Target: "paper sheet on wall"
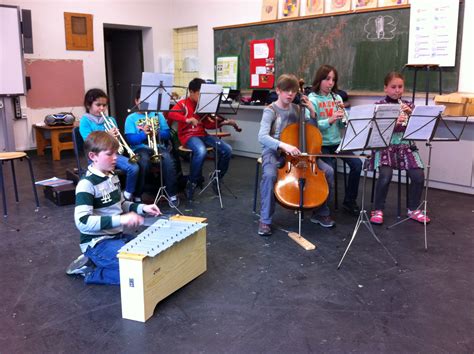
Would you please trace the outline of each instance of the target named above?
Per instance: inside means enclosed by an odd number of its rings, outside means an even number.
[[[267,71],[265,66],[258,66],[254,69],[256,69],[256,72],[254,73],[259,74],[267,74]]]
[[[258,86],[259,84],[259,75],[257,74],[252,74],[251,77],[251,86]]]
[[[445,110],[445,106],[441,105],[432,105],[430,106],[416,106],[411,115],[408,122],[403,138],[413,140],[429,140],[433,135],[433,130],[435,129],[436,121],[437,116]]]
[[[254,59],[264,59],[268,58],[269,54],[269,48],[267,44],[265,43],[257,43],[255,44],[254,45]]]

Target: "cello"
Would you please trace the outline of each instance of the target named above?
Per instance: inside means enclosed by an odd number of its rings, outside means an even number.
[[[280,136],[280,141],[298,147],[302,154],[294,157],[286,153],[284,165],[278,171],[277,180],[274,187],[274,194],[279,203],[288,208],[300,210],[316,208],[322,205],[326,200],[329,193],[329,189],[324,172],[318,168],[315,156],[321,154],[322,136],[319,130],[316,126],[306,123],[304,109],[300,106],[299,122],[291,124],[285,127]]]

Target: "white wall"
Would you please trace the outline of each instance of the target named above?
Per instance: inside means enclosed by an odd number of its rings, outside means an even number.
[[[30,9],[32,13],[32,22],[34,54],[26,54],[24,59],[76,59],[83,60],[85,86],[86,90],[93,87],[106,88],[105,60],[103,34],[104,24],[148,27],[153,29],[144,31],[144,52],[145,70],[153,71],[158,64],[155,49],[159,41],[163,41],[164,19],[169,17],[164,8],[170,9],[166,0],[142,0],[128,1],[106,0],[82,1],[74,0],[1,0],[5,4],[18,6],[22,9]],[[94,51],[66,51],[65,46],[64,12],[84,13],[93,15],[93,25]],[[59,107],[40,109],[30,109],[26,107],[26,100],[22,98],[23,113],[28,117],[14,123],[16,147],[19,150],[26,150],[36,146],[33,135],[32,124],[44,121],[45,115],[62,111],[69,111],[71,107]],[[73,113],[80,118],[84,110],[83,106],[73,107]]]
[[[172,56],[172,32],[174,28],[198,26],[199,38],[199,47],[200,77],[207,78],[214,78],[214,56],[213,27],[252,22],[259,22],[261,14],[261,0],[134,0],[55,0],[2,0],[2,3],[32,10],[34,54],[24,56],[25,58],[44,59],[80,59],[84,61],[85,88],[98,87],[106,88],[105,63],[103,33],[103,24],[151,27],[144,35],[145,70],[158,70],[159,56]],[[63,12],[76,12],[94,14],[94,52],[65,51],[64,20]],[[459,91],[474,92],[474,51],[474,42],[472,38],[474,31],[474,24],[471,20],[474,16],[474,0],[465,0],[465,11],[463,47],[461,58],[461,75],[459,83]],[[36,110],[25,108],[28,119],[15,122],[15,137],[17,150],[22,150],[35,147],[31,126],[34,123],[43,121],[45,114],[71,109],[71,107],[57,108],[51,109]],[[78,117],[83,113],[83,107],[74,107],[74,112]]]

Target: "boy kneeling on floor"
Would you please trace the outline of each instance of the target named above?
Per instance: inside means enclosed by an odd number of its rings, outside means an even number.
[[[76,188],[75,223],[80,232],[80,246],[83,253],[67,267],[66,273],[70,275],[82,275],[86,284],[109,284],[120,285],[119,266],[117,254],[121,247],[134,237],[123,233],[124,226],[131,227],[136,227],[143,224],[144,220],[142,215],[149,214],[155,216],[160,214],[159,208],[154,204],[147,205],[130,202],[125,200],[121,192],[119,178],[113,173],[116,164],[119,145],[118,141],[108,133],[101,131],[93,131],[86,139],[84,149],[87,157],[92,161],[84,178],[80,180]]]

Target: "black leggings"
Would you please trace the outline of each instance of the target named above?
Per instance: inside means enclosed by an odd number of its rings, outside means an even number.
[[[375,202],[374,206],[375,210],[384,210],[385,203],[393,173],[393,169],[388,166],[379,166],[379,176],[376,183],[375,192]],[[408,208],[412,210],[416,209],[420,202],[424,184],[424,171],[420,168],[405,170],[411,182],[409,187],[408,204]]]

